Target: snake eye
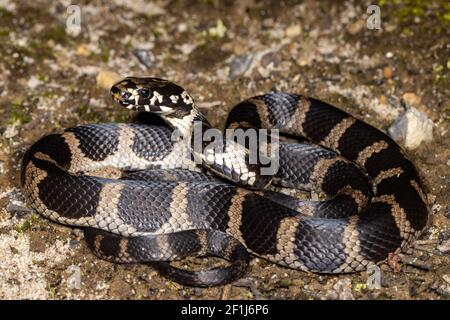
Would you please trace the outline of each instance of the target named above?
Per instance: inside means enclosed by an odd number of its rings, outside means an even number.
[[[148,98],[150,96],[150,92],[149,90],[144,88],[145,89],[139,89],[138,92],[141,98]]]

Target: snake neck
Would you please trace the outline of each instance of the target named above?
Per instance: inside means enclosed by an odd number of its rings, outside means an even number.
[[[182,137],[186,141],[192,140],[194,135],[194,130],[197,128],[201,128],[202,132],[212,127],[211,125],[205,117],[200,111],[196,105],[192,105],[189,111],[181,115],[180,114],[168,115],[163,117],[165,121],[177,131],[178,135]]]

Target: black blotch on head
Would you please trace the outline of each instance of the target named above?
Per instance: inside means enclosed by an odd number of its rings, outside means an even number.
[[[150,94],[150,90],[145,88],[141,89],[139,89],[138,92],[141,98],[145,99],[149,98]]]

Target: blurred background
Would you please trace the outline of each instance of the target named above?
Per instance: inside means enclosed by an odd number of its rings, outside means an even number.
[[[449,243],[450,147],[449,131],[450,109],[450,6],[448,1],[401,0],[363,1],[215,1],[143,1],[16,1],[0,0],[0,275],[0,298],[102,298],[173,299],[220,298],[251,299],[321,299],[396,298],[450,299]],[[82,123],[130,121],[132,115],[113,104],[108,92],[112,83],[128,75],[168,78],[186,88],[212,123],[221,129],[227,113],[240,100],[272,90],[302,93],[329,102],[386,131],[401,144],[418,167],[428,186],[430,205],[433,209],[431,227],[420,242],[409,251],[401,266],[383,265],[381,289],[367,289],[367,274],[328,276],[311,275],[279,267],[259,259],[253,261],[251,274],[231,286],[208,289],[185,288],[161,278],[147,266],[118,266],[95,258],[85,246],[79,231],[53,224],[29,211],[23,201],[18,178],[20,160],[25,150],[42,135]],[[192,260],[189,265],[207,266],[204,260]]]

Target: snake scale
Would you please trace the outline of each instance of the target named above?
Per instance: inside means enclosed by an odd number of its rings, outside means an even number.
[[[248,272],[250,256],[255,255],[289,268],[320,273],[346,273],[359,271],[385,260],[415,239],[426,226],[429,212],[417,171],[398,145],[381,131],[322,101],[296,94],[270,92],[241,102],[230,111],[226,124],[227,128],[279,130],[279,168],[273,175],[261,175],[261,165],[249,162],[250,147],[222,136],[223,151],[206,153],[193,149],[194,123],[201,123],[202,133],[212,128],[191,97],[182,87],[164,79],[129,77],[112,86],[112,98],[123,107],[137,111],[158,114],[166,123],[92,124],[73,127],[62,132],[45,136],[32,145],[24,155],[22,166],[22,185],[30,206],[43,216],[58,223],[83,228],[87,244],[98,257],[118,263],[149,263],[163,275],[180,283],[193,286],[212,286],[232,282]],[[228,266],[195,271],[175,268],[170,262],[194,256],[216,256],[228,260]],[[321,200],[306,200],[294,196],[287,191],[297,189],[321,193]]]

